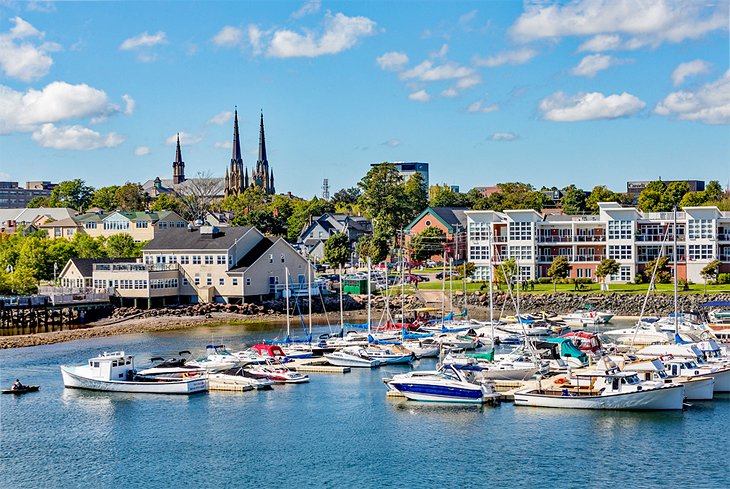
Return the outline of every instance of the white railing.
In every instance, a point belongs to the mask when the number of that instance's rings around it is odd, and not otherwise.
[[[68,287],[42,286],[39,289],[39,294],[48,296],[52,304],[55,305],[94,302],[109,302],[109,289]]]

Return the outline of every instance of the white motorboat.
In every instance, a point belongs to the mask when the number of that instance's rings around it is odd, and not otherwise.
[[[462,333],[443,333],[435,335],[435,340],[440,344],[442,348],[449,349],[473,350],[478,348],[480,344],[479,338],[473,330]]]
[[[684,376],[691,378],[700,377],[710,377],[714,379],[714,392],[730,392],[730,367],[714,367],[708,364],[698,364],[699,359],[683,358],[673,358],[670,354],[669,358],[664,358],[663,362],[671,375]]]
[[[99,356],[89,359],[88,364],[77,366],[60,366],[65,387],[104,391],[165,394],[191,394],[208,390],[208,381],[206,377],[183,378],[166,378],[162,377],[148,378],[137,378],[135,374],[134,357],[121,352],[105,352]]]
[[[443,358],[443,365],[452,365],[461,367],[468,366],[474,366],[478,371],[478,378],[486,380],[527,380],[534,377],[537,374],[545,375],[549,373],[550,368],[548,362],[536,361],[528,354],[502,355],[497,360],[492,360],[494,354],[462,354],[450,353]]]
[[[325,354],[324,357],[330,364],[336,366],[360,368],[373,368],[381,365],[381,361],[373,358],[369,356],[364,348],[356,346],[351,346],[334,352]]]
[[[402,346],[413,352],[416,359],[434,357],[438,357],[440,350],[440,344],[432,338],[422,338],[420,339],[415,339],[403,341]]]
[[[234,367],[223,371],[209,374],[210,388],[217,387],[239,386],[245,389],[249,387],[253,389],[262,390],[271,390],[273,383],[271,380],[264,378],[259,378],[250,374],[242,367]]]
[[[305,383],[310,381],[308,375],[292,371],[284,365],[269,359],[266,364],[250,365],[244,368],[249,373],[254,377],[267,379],[275,383]]]
[[[636,372],[622,372],[617,368],[577,374],[568,383],[545,389],[540,387],[517,390],[514,395],[515,406],[524,406],[581,409],[630,410],[682,410],[685,396],[685,387],[680,384],[667,384],[660,382],[640,380]]]
[[[417,401],[480,404],[487,402],[496,402],[499,396],[491,382],[477,382],[474,377],[474,371],[468,367],[460,368],[453,366],[443,366],[437,371],[418,371],[395,375],[392,379],[386,381],[388,387],[403,394],[407,399]]]
[[[153,377],[180,378],[201,377],[207,375],[207,370],[197,366],[187,365],[187,360],[183,358],[171,358],[166,360],[161,357],[154,357],[149,361],[161,361],[151,367],[138,371],[136,375],[139,378],[146,377],[155,378]]]
[[[614,317],[613,313],[605,311],[598,311],[592,310],[580,309],[572,313],[562,316],[562,320],[567,324],[584,326],[585,325],[596,325],[607,324]]]
[[[415,354],[410,350],[400,345],[378,344],[370,344],[365,350],[368,356],[381,362],[381,365],[408,364],[412,364],[415,359]]]
[[[666,344],[672,340],[673,334],[663,331],[654,324],[649,324],[640,320],[635,327],[611,330],[601,333],[618,344],[631,345],[643,345]]]
[[[198,359],[187,362],[188,365],[205,368],[207,371],[212,372],[228,369],[241,364],[240,359],[226,349],[224,345],[209,345],[206,347],[207,355]]]

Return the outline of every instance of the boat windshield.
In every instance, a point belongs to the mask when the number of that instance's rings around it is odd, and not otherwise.
[[[640,381],[637,375],[635,373],[634,375],[625,377],[625,380],[626,384],[632,385],[640,383]]]
[[[661,370],[657,371],[658,378],[664,379],[668,377],[668,375],[665,370]]]

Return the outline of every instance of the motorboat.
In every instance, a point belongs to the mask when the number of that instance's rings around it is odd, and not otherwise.
[[[463,333],[443,333],[435,335],[435,340],[440,344],[442,348],[449,349],[454,349],[473,350],[481,346],[478,335],[473,329],[470,329]]]
[[[154,357],[149,360],[153,362],[159,362],[152,366],[137,372],[136,376],[139,378],[144,377],[186,378],[197,377],[201,377],[207,375],[207,370],[201,367],[187,364],[187,359],[183,358],[171,358],[166,360],[161,357]],[[180,352],[181,354],[190,352]]]
[[[247,371],[243,366],[237,366],[226,370],[209,374],[209,382],[211,386],[224,387],[232,385],[239,386],[244,388],[249,387],[259,390],[270,390],[274,382],[266,378],[262,378],[255,376]]]
[[[581,409],[630,410],[682,410],[685,396],[685,387],[681,384],[666,384],[662,382],[640,380],[636,372],[624,372],[614,367],[599,371],[592,371],[576,374],[563,384],[553,384],[549,387],[543,389],[539,381],[537,388],[527,388],[514,391],[514,401],[516,406],[524,406]]]
[[[369,356],[364,348],[359,346],[350,346],[334,352],[324,354],[324,357],[331,365],[344,367],[365,368],[373,368],[381,365],[381,361],[373,358]]]
[[[619,344],[632,345],[642,345],[665,344],[671,341],[673,334],[663,331],[653,323],[647,323],[640,320],[635,327],[610,330],[602,333],[602,334]]]
[[[0,391],[3,394],[12,394],[19,395],[27,393],[39,391],[40,387],[39,385],[23,385],[20,387],[12,388],[8,389],[4,389]]]
[[[528,352],[518,350],[512,353],[495,358],[493,351],[489,353],[479,354],[450,353],[443,358],[443,365],[450,365],[459,367],[472,366],[478,371],[478,378],[486,380],[516,380],[523,381],[532,378],[537,374],[546,375],[550,372],[549,362],[536,359]]]
[[[191,394],[208,390],[208,381],[205,377],[182,378],[170,378],[158,377],[148,378],[136,376],[134,361],[134,356],[125,354],[122,350],[117,352],[105,352],[96,357],[89,359],[87,364],[79,366],[60,366],[65,387],[104,391],[167,394]]]
[[[255,377],[267,379],[275,383],[304,383],[309,382],[309,376],[291,370],[282,364],[271,359],[265,364],[248,365],[243,369]]]
[[[237,357],[225,348],[225,345],[206,345],[206,351],[207,355],[198,359],[187,362],[187,365],[189,365],[203,368],[210,372],[224,370],[239,365],[241,362]]]
[[[499,396],[491,382],[480,382],[475,379],[475,371],[467,366],[462,368],[452,365],[445,365],[434,371],[416,371],[396,375],[386,381],[389,388],[403,394],[407,399],[417,401],[480,404],[487,402],[496,402]]]
[[[730,367],[714,367],[710,365],[697,363],[701,359],[674,357],[670,355],[662,358],[662,361],[671,375],[684,376],[691,378],[700,377],[710,377],[714,379],[714,383],[713,392],[730,392]]]
[[[562,316],[562,319],[566,324],[583,326],[590,325],[601,325],[609,323],[614,316],[613,313],[606,311],[599,311],[587,309],[580,309],[572,313],[568,314]]]
[[[381,365],[406,364],[412,364],[416,357],[415,356],[414,352],[400,345],[378,344],[370,344],[365,350],[368,356],[381,362]]]
[[[420,339],[412,339],[403,341],[401,345],[414,353],[416,359],[434,357],[438,357],[440,350],[440,344],[434,338],[422,338]]]

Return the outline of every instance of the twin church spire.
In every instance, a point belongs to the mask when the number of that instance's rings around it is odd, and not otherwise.
[[[255,169],[252,168],[250,174],[244,165],[241,150],[237,111],[235,109],[232,151],[232,155],[229,167],[226,170],[224,196],[240,195],[244,190],[250,186],[257,186],[263,188],[267,194],[274,194],[275,190],[273,170],[270,169],[266,153],[263,114],[261,112],[260,121],[260,129],[258,158]]]

